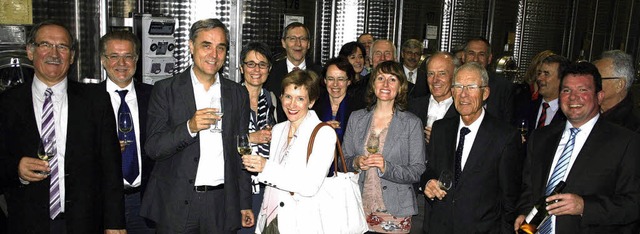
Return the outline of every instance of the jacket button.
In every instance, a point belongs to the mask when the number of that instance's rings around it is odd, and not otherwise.
[[[194,179],[189,179],[188,183],[189,182],[191,184],[195,183],[194,182]]]
[[[387,189],[387,186],[383,186],[382,189],[385,190]]]
[[[185,205],[188,205],[189,203],[186,199],[184,202]]]
[[[198,162],[199,160],[199,158],[198,157],[194,157],[193,161],[194,159],[194,162]]]
[[[280,202],[279,206],[280,204],[280,207],[284,207],[284,202]]]

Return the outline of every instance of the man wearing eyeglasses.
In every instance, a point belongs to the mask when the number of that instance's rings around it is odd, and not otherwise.
[[[409,82],[408,91],[409,97],[412,98],[426,96],[429,94],[429,90],[427,86],[426,73],[422,68],[418,67],[422,54],[423,46],[421,42],[415,39],[409,39],[402,44],[401,51],[401,59],[403,66],[404,72]]]
[[[127,31],[112,31],[102,37],[99,44],[100,60],[107,74],[107,79],[99,85],[102,89],[106,90],[110,97],[114,115],[117,120],[125,118],[124,114],[128,113],[133,123],[133,129],[125,135],[119,130],[120,148],[122,153],[124,194],[127,233],[131,234],[140,233],[155,233],[152,222],[146,220],[139,215],[142,195],[148,181],[150,173],[153,167],[153,161],[145,154],[144,145],[146,139],[147,109],[152,88],[150,85],[134,81],[134,77],[140,44],[136,36]]]
[[[68,28],[58,22],[46,21],[33,26],[28,39],[27,54],[29,59],[33,61],[35,72],[33,79],[4,92],[0,98],[0,175],[0,185],[4,187],[8,203],[9,223],[9,233],[125,233],[121,160],[114,117],[108,95],[94,85],[87,85],[68,80],[67,74],[75,56],[75,42]],[[47,161],[38,158],[38,151],[51,153]]]
[[[474,62],[469,62],[456,69],[451,90],[453,95],[454,105],[461,117],[444,119],[434,122],[428,151],[426,175],[427,181],[424,193],[428,199],[425,215],[427,219],[424,226],[428,228],[428,233],[513,233],[512,224],[516,217],[515,206],[520,191],[522,158],[519,153],[520,137],[514,128],[485,112],[482,102],[490,96],[489,78],[484,66]],[[446,190],[446,186],[439,186],[447,181],[442,176],[444,170],[453,176],[450,182],[452,186]]]
[[[605,51],[599,60],[595,61],[594,64],[598,69],[602,77],[604,96],[601,107],[602,118],[609,121],[627,128],[636,132],[640,132],[640,117],[633,112],[634,105],[632,96],[629,92],[633,83],[635,76],[635,71],[633,65],[633,60],[631,56],[619,50]]]

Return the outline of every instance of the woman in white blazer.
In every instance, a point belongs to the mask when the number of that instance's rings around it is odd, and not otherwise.
[[[259,172],[257,180],[267,185],[256,227],[256,233],[273,233],[277,231],[282,234],[293,233],[323,233],[319,211],[319,201],[315,196],[319,190],[327,174],[333,158],[335,148],[336,136],[335,131],[330,127],[322,127],[316,136],[312,152],[307,161],[307,146],[313,130],[320,121],[314,111],[310,110],[318,96],[319,90],[316,75],[312,72],[298,70],[287,74],[282,81],[282,88],[281,103],[288,120],[274,126],[272,130],[272,139],[270,149],[270,158],[266,159],[256,155],[243,155],[243,163],[247,170],[253,172]]]

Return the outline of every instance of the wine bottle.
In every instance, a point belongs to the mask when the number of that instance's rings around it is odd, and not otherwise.
[[[549,204],[555,203],[554,201],[546,202],[547,197],[561,193],[564,188],[566,184],[564,181],[560,181],[554,188],[550,195],[542,197],[534,206],[530,212],[526,217],[525,220],[518,230],[518,234],[532,234],[538,232],[537,227],[544,221],[549,217],[548,211],[546,210],[546,206],[551,205]]]

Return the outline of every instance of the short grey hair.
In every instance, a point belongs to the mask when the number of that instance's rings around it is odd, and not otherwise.
[[[415,39],[409,39],[402,44],[401,49],[403,51],[406,49],[416,49],[416,48],[420,50],[421,53],[423,49],[423,46],[421,42]]]
[[[482,82],[481,86],[488,86],[489,79],[488,74],[486,70],[483,66],[476,62],[468,62],[455,69],[454,74],[454,83],[456,82],[456,78],[458,73],[463,70],[470,70],[476,72],[481,76]]]
[[[189,31],[189,40],[195,42],[197,36],[200,31],[217,28],[221,28],[225,33],[226,43],[228,47],[229,41],[229,32],[226,26],[218,19],[208,18],[210,19],[206,19],[200,20],[194,23],[191,27]]]
[[[601,59],[611,59],[613,66],[613,76],[618,77],[623,77],[626,82],[626,89],[629,90],[634,82],[635,77],[635,73],[633,60],[632,56],[620,50],[609,50],[611,51],[606,51],[601,55]]]
[[[397,60],[396,53],[396,47],[392,41],[385,39],[378,39],[373,42],[370,48],[370,55],[371,61],[369,62],[373,62],[374,47],[378,44],[383,43],[388,43],[390,46],[391,44],[393,60],[395,61]]]
[[[443,56],[449,56],[451,59],[454,65],[454,68],[457,68],[461,66],[462,64],[462,62],[453,54],[449,52],[445,51],[437,51],[428,58],[427,59],[424,63],[428,66],[429,63],[434,56],[442,55]]]

